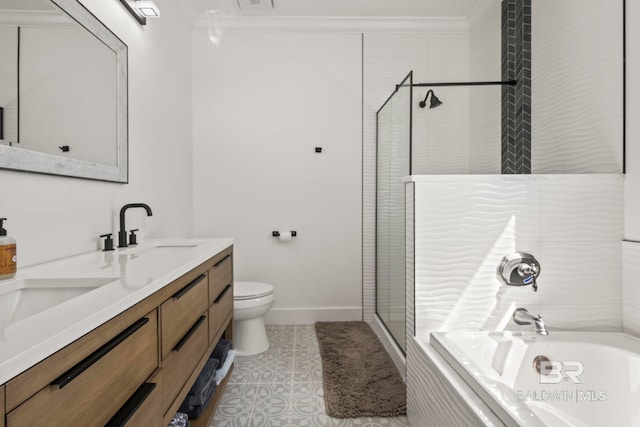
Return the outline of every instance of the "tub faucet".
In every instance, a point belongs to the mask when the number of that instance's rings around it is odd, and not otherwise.
[[[513,319],[516,324],[521,325],[533,325],[533,331],[541,335],[549,335],[545,324],[541,316],[542,315],[534,316],[531,314],[524,308],[517,308],[513,315]]]
[[[143,208],[146,210],[147,216],[152,216],[152,210],[147,204],[143,203],[134,203],[130,204],[126,204],[121,208],[119,217],[120,219],[119,242],[118,247],[123,248],[128,246],[127,237],[127,233],[125,225],[125,213],[127,209],[132,208]]]

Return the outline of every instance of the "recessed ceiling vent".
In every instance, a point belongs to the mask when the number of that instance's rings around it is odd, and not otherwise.
[[[240,10],[245,11],[270,11],[275,10],[276,6],[275,0],[236,0],[237,5]]]

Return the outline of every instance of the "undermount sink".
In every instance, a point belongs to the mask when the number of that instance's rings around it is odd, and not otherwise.
[[[6,285],[0,285],[0,329],[10,324],[29,317],[100,287],[113,282],[119,278],[107,277],[109,278],[33,278],[17,280]]]
[[[163,253],[181,251],[188,250],[197,247],[198,243],[191,242],[171,241],[160,241],[150,246],[143,245],[137,246],[131,246],[125,249],[121,249],[123,252],[131,254],[140,254],[138,253],[153,251],[160,254]]]

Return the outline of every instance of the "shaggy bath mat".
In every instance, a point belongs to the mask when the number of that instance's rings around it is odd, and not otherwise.
[[[366,322],[317,322],[315,326],[322,362],[325,407],[328,415],[335,418],[352,418],[373,416],[384,417],[400,416],[406,414],[406,390],[405,385],[393,362],[374,333]]]

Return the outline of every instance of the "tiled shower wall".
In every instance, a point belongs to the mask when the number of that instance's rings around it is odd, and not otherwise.
[[[502,81],[517,81],[516,85],[507,85],[502,87],[502,166],[501,170],[503,174],[526,174],[531,173],[531,0],[503,0],[502,5]]]
[[[364,33],[363,38],[363,319],[372,323],[375,314],[376,194],[376,112],[393,92],[395,88],[410,71],[414,71],[414,82],[423,82],[429,79],[445,79],[448,71],[453,74],[450,78],[463,80],[467,78],[466,59],[468,55],[468,39],[466,21],[462,19],[438,20],[431,25],[427,23],[423,32],[400,33]],[[415,173],[436,173],[423,170],[431,166],[451,167],[450,163],[443,162],[434,152],[448,153],[455,162],[455,171],[462,167],[461,157],[467,158],[466,148],[468,139],[467,135],[462,135],[450,145],[438,143],[444,138],[451,138],[445,129],[460,130],[460,115],[453,111],[420,109],[416,107],[419,96],[423,97],[427,90],[414,90],[413,130],[418,152],[414,152],[414,157],[420,160]],[[462,105],[459,94],[455,94],[458,105]],[[434,117],[433,112],[440,113]],[[432,132],[427,134],[428,127]]]
[[[622,173],[623,107],[623,4],[621,0],[605,1],[563,0],[559,2],[533,2],[529,0],[503,0],[502,5],[502,81],[517,80],[516,86],[502,86],[502,174],[552,173]]]
[[[415,177],[415,322],[416,336],[426,341],[432,331],[491,330],[515,329],[510,317],[514,308],[522,306],[536,314],[542,314],[549,328],[616,330],[622,328],[622,281],[623,179],[620,175],[593,175],[460,176],[433,176]],[[539,291],[535,293],[531,287],[509,287],[500,284],[496,277],[496,268],[503,257],[516,251],[532,253],[540,262]]]
[[[640,337],[640,243],[636,242],[623,242],[623,296],[623,324],[625,332]]]
[[[534,1],[531,12],[532,31],[531,38],[532,53],[531,68],[532,77],[531,132],[533,141],[532,158],[532,173],[622,173],[623,125],[623,0],[564,0],[559,1]]]

